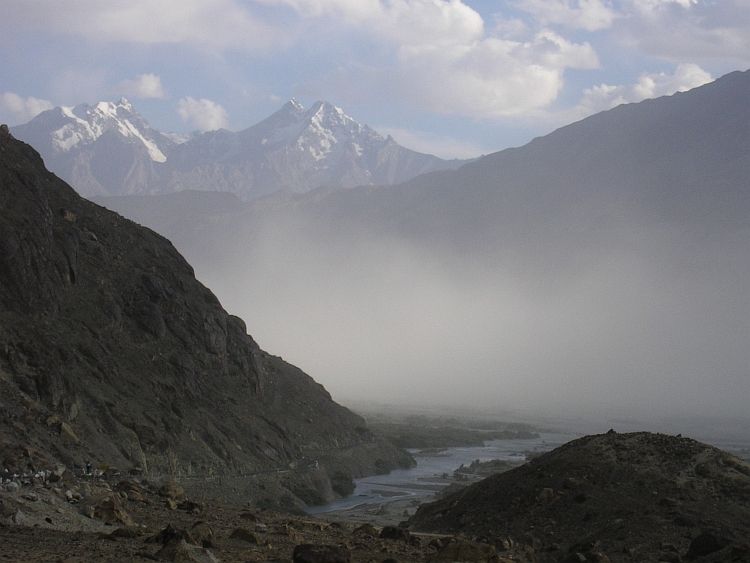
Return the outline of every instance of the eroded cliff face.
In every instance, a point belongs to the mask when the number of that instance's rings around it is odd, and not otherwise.
[[[225,312],[216,297],[195,279],[193,270],[168,240],[78,196],[68,185],[46,170],[38,153],[6,134],[0,136],[0,425],[0,461],[6,467],[30,468],[59,461],[79,467],[89,460],[122,468],[139,467],[150,473],[247,473],[282,467],[346,449],[361,448],[363,453],[352,473],[372,472],[380,457],[394,466],[408,461],[400,451],[370,435],[364,419],[335,403],[325,389],[300,370],[263,351],[247,333],[244,321]]]

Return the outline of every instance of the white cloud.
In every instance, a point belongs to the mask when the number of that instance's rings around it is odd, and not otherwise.
[[[640,76],[637,83],[630,85],[621,85],[615,86],[603,84],[585,90],[578,109],[582,114],[589,115],[604,110],[612,108],[623,103],[634,103],[647,99],[682,92],[705,84],[713,80],[710,74],[695,64],[680,64],[673,75],[665,73],[645,73]]]
[[[697,0],[631,0],[632,5],[639,11],[644,12],[653,12],[675,4],[687,9],[693,4],[697,4]]]
[[[341,68],[322,79],[306,85],[305,90],[320,95],[374,100],[397,96],[410,105],[424,110],[482,118],[515,115],[547,106],[554,101],[563,85],[563,74],[568,68],[585,69],[599,68],[599,59],[590,43],[575,43],[548,29],[530,30],[512,24],[509,34],[500,25],[487,34],[481,15],[460,0],[388,0],[367,2],[353,2],[346,19],[381,43],[390,43],[397,54],[397,60],[389,66],[382,63],[376,66],[356,65]],[[334,0],[267,0],[291,4],[303,14],[330,14],[346,9],[347,4]]]
[[[247,49],[256,49],[281,43],[286,34],[282,28],[275,28],[252,14],[246,5],[235,0],[161,0],[157,3],[150,0],[71,0],[65,3],[54,0],[24,0],[24,3],[10,2],[0,2],[0,16],[6,26],[21,26],[33,29],[48,29],[62,34],[82,37],[95,42],[126,42],[150,44],[170,44],[181,43],[202,45],[214,49],[236,48]]]
[[[596,53],[588,43],[575,44],[548,30],[542,30],[529,41],[523,42],[491,37],[465,45],[458,45],[451,48],[402,47],[400,54],[400,67],[398,78],[412,105],[442,113],[453,113],[480,118],[516,115],[546,106],[554,101],[563,85],[563,74],[566,68],[592,69],[598,67],[599,63]]]
[[[726,0],[711,2],[704,0],[626,0],[622,6],[628,16],[620,19],[614,27],[615,37],[627,48],[636,49],[647,54],[678,62],[727,58],[750,62],[750,3],[745,0]]]
[[[54,108],[54,106],[50,101],[29,97],[25,99],[13,92],[5,92],[0,98],[0,113],[11,115],[17,123],[25,123],[32,119],[42,112]]]
[[[543,25],[560,24],[570,28],[594,31],[609,28],[615,19],[621,17],[610,3],[606,3],[601,0],[520,0],[516,6],[522,10],[532,15]]]
[[[204,98],[196,100],[189,96],[180,100],[177,112],[183,120],[203,131],[211,131],[228,127],[228,116],[227,112],[220,104]]]
[[[160,77],[153,74],[153,73],[136,75],[135,80],[126,80],[121,82],[118,87],[119,91],[126,96],[141,99],[153,98],[162,99],[166,98],[167,94],[162,85]]]

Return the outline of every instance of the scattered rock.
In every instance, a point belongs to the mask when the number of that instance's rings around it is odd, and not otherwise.
[[[112,492],[92,495],[79,504],[81,513],[92,518],[98,518],[109,524],[115,524],[120,523],[126,526],[135,526],[135,523],[130,515],[123,508],[119,494]]]
[[[198,514],[196,513],[201,513],[205,508],[205,503],[192,501],[184,501],[176,505],[178,509]]]
[[[192,536],[188,531],[174,527],[169,523],[166,528],[165,528],[155,535],[150,537],[145,541],[148,543],[155,543],[165,545],[183,540],[184,540],[190,543],[194,543]]]
[[[181,498],[184,494],[184,490],[178,485],[172,481],[166,481],[159,490],[158,494],[169,499],[174,500]]]
[[[686,555],[686,559],[693,559],[711,554],[724,548],[729,542],[718,537],[713,533],[704,531],[694,538],[691,542],[688,551]]]
[[[124,538],[131,539],[141,537],[144,533],[144,529],[137,527],[122,527],[116,529],[109,534],[109,537],[114,538]]]
[[[499,560],[495,548],[490,545],[475,542],[460,538],[450,538],[448,541],[442,542],[438,545],[438,550],[427,557],[427,561],[431,563],[451,563],[455,562],[476,563],[497,563]]]
[[[399,540],[403,541],[408,542],[410,538],[410,532],[402,528],[395,526],[385,526],[381,531],[379,535],[379,539]]]
[[[240,514],[240,518],[253,522],[257,521],[259,519],[258,515],[253,512],[249,511],[244,511]]]
[[[351,560],[351,553],[345,546],[325,545],[301,544],[296,546],[293,552],[293,563],[349,563]]]
[[[369,523],[366,523],[361,525],[354,529],[353,533],[356,535],[362,535],[375,538],[379,537],[379,533],[375,526]]]
[[[160,560],[171,561],[181,563],[218,563],[218,559],[208,550],[188,543],[184,540],[180,540],[168,544],[156,553],[156,557]]]
[[[253,533],[246,529],[242,528],[236,528],[230,536],[230,539],[235,539],[243,541],[254,545],[258,545],[258,541],[257,537]]]
[[[32,525],[30,520],[21,510],[17,509],[4,519],[5,524],[9,525],[28,526]]]
[[[551,502],[555,498],[555,494],[553,488],[545,488],[540,491],[537,497],[537,501],[544,504]]]
[[[201,521],[197,522],[191,527],[190,532],[194,543],[205,548],[212,547],[214,539],[214,534],[210,525],[204,522]]]

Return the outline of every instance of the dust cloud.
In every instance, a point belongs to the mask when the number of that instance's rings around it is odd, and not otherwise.
[[[644,230],[633,226],[616,234],[617,244],[592,245],[583,260],[531,251],[499,256],[465,253],[412,239],[364,234],[333,237],[286,224],[279,226],[254,224],[252,230],[226,237],[204,232],[200,243],[177,245],[195,267],[198,278],[216,293],[226,310],[245,319],[249,331],[264,349],[298,366],[324,385],[339,403],[363,401],[561,415],[649,417],[698,416],[746,417],[750,392],[750,237],[743,231],[730,238],[692,237],[673,229]],[[544,247],[544,241],[525,241],[524,248]]]

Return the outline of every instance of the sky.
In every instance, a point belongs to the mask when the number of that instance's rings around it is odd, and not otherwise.
[[[0,78],[0,122],[17,125],[52,107],[128,99],[153,127],[165,132],[247,128],[273,113],[294,96],[306,107],[321,99],[342,108],[351,117],[409,148],[447,158],[468,158],[523,144],[554,129],[616,105],[690,89],[732,71],[750,69],[750,0],[739,0],[187,0],[0,0]]]

